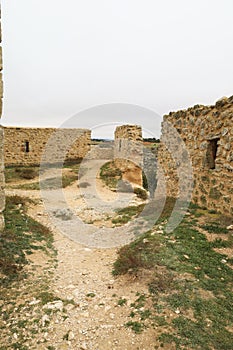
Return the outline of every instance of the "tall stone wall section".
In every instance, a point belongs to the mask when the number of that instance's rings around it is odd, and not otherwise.
[[[4,166],[3,145],[3,140],[4,136],[3,129],[4,128],[0,127],[0,231],[2,231],[4,227],[4,221],[3,212],[5,208],[5,203],[4,184]],[[3,91],[2,70],[3,67],[2,62],[2,48],[0,45],[0,117],[1,119],[2,111]],[[0,43],[2,42],[1,37],[1,8],[0,11]]]
[[[161,144],[159,149],[158,160],[162,168],[167,190],[167,195],[175,197],[183,195],[178,187],[180,167],[182,163],[188,163],[189,158],[191,160],[193,176],[193,182],[192,201],[203,207],[219,211],[225,214],[233,215],[233,96],[229,98],[224,98],[218,101],[212,106],[195,105],[194,107],[176,112],[171,112],[163,118]],[[186,155],[181,146],[183,142],[187,152]],[[172,148],[168,141],[170,137],[170,143],[175,141]],[[179,155],[180,159],[174,157],[174,152]]]
[[[90,149],[91,139],[91,131],[86,129],[66,129],[44,128],[31,128],[9,127],[5,127],[4,130],[5,137],[4,142],[4,150],[5,166],[20,166],[39,165],[41,161],[41,158],[45,150],[50,155],[46,156],[50,163],[62,162],[64,159],[64,152],[65,154],[65,161],[72,161],[84,157]],[[67,145],[72,141],[73,139],[72,145],[66,150]],[[50,141],[54,139],[54,143]]]
[[[143,157],[143,146],[142,131],[141,126],[135,125],[124,125],[116,128],[115,132],[114,143],[114,153],[115,163],[118,168],[122,171],[122,176],[123,180],[126,180],[135,185],[142,186],[142,179]]]

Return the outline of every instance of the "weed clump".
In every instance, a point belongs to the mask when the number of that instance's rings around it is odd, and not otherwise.
[[[146,190],[143,189],[139,187],[135,187],[137,188],[134,188],[134,192],[137,196],[139,198],[143,200],[147,200],[148,196]]]

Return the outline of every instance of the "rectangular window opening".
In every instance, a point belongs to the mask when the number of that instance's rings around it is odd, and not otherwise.
[[[219,138],[214,138],[216,139],[208,140],[207,152],[206,155],[207,165],[209,169],[215,169],[215,163],[217,154],[218,144]]]
[[[30,149],[29,148],[29,141],[25,141],[25,152],[28,153],[29,153]]]
[[[119,151],[121,151],[121,138],[119,141]]]

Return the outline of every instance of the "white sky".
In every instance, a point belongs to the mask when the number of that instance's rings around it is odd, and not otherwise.
[[[227,0],[81,0],[2,0],[3,53],[4,59],[4,111],[2,121],[3,125],[36,126],[59,126],[81,111],[85,110],[97,105],[115,103],[113,115],[106,113],[110,110],[104,108],[102,115],[95,118],[95,108],[77,116],[77,126],[95,128],[94,137],[112,137],[111,126],[97,128],[96,125],[105,123],[111,125],[120,121],[142,124],[155,136],[159,136],[159,127],[162,115],[170,111],[188,107],[197,103],[204,104],[212,104],[222,96],[229,96],[233,94],[233,0]],[[134,107],[128,109],[128,104],[144,107],[135,119],[133,114]],[[119,115],[115,115],[116,103],[120,103]],[[147,109],[154,111],[158,114],[154,116]]]

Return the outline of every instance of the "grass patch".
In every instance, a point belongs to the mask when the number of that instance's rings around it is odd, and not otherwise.
[[[2,274],[1,283],[5,284],[14,279],[19,278],[25,264],[28,264],[27,256],[33,253],[33,251],[40,249],[48,253],[52,249],[53,237],[49,229],[34,220],[26,214],[26,203],[31,201],[29,199],[25,199],[18,196],[6,197],[5,222],[5,228],[0,237],[0,273]]]
[[[117,303],[118,306],[122,306],[126,304],[127,302],[128,301],[124,298],[120,298]]]
[[[227,234],[230,232],[224,227],[222,227],[217,224],[207,224],[199,226],[206,231],[210,233],[221,234]]]
[[[116,211],[117,215],[116,217],[112,219],[112,223],[115,224],[124,224],[128,223],[131,219],[135,217],[141,213],[144,207],[144,204],[142,204],[138,206],[131,206],[120,209],[119,209]]]
[[[42,305],[46,305],[48,303],[52,302],[59,299],[57,297],[54,293],[46,291],[41,291],[43,292],[38,293],[37,298],[41,300]]]
[[[60,179],[55,177],[53,178],[46,179],[40,182],[35,182],[31,183],[21,184],[13,186],[13,188],[21,189],[26,190],[40,190],[40,188],[51,190],[56,189],[60,187]],[[77,179],[77,175],[71,172],[72,173],[67,174],[63,174],[62,179],[62,188],[65,188],[73,184]]]
[[[95,293],[91,292],[89,293],[85,296],[93,298],[97,295]]]
[[[122,247],[118,251],[118,258],[114,264],[113,275],[119,275],[129,273],[135,273],[141,268],[152,268],[157,260],[157,254],[160,249],[160,245],[161,241],[159,236],[154,237],[148,233],[143,235],[139,238],[130,244]]]
[[[5,179],[6,183],[9,183],[18,181],[24,179],[29,180],[34,179],[39,176],[39,167],[6,167],[5,172]]]
[[[142,332],[144,328],[144,327],[143,323],[136,321],[130,321],[126,323],[126,327],[129,327],[137,334],[143,333]]]
[[[100,178],[104,183],[107,186],[112,189],[116,189],[118,181],[121,180],[122,176],[120,169],[118,169],[113,161],[109,162],[108,162],[103,165],[100,170]]]
[[[201,349],[210,350],[214,349],[227,350],[232,348],[233,340],[233,316],[232,312],[233,306],[233,271],[226,262],[231,262],[228,257],[215,251],[215,247],[224,247],[227,243],[221,240],[217,235],[227,233],[225,228],[222,224],[221,217],[216,214],[211,218],[211,214],[206,211],[201,217],[195,217],[195,227],[192,216],[186,216],[180,225],[172,233],[156,233],[156,228],[146,233],[130,244],[119,249],[117,259],[114,264],[113,274],[137,273],[141,269],[149,269],[152,277],[149,283],[147,296],[137,301],[131,306],[135,308],[130,314],[130,318],[139,318],[129,322],[125,325],[136,332],[142,332],[146,325],[159,327],[157,340],[162,348],[166,344],[175,344],[175,349]],[[204,234],[198,230],[198,223],[201,228],[204,217],[205,223],[205,230],[216,233],[216,240],[210,243]],[[174,202],[169,199],[160,220],[164,220],[171,210]],[[200,209],[192,206],[189,211],[195,216],[195,211]],[[141,314],[138,305],[143,308]]]
[[[67,175],[63,175],[62,178],[62,187],[65,188],[73,184],[77,179],[77,175],[73,173],[71,173]]]
[[[148,196],[146,190],[142,189],[143,188],[136,187],[135,189],[134,187],[134,192],[137,196],[139,198],[143,200],[147,200]]]
[[[56,262],[56,253],[53,247],[53,236],[49,229],[32,219],[27,214],[27,205],[35,202],[30,199],[22,198],[19,196],[6,197],[5,222],[5,228],[0,237],[0,315],[1,342],[0,349],[24,349],[28,350],[32,348],[33,337],[43,337],[43,333],[46,331],[50,321],[46,320],[43,325],[41,320],[45,313],[41,306],[48,302],[59,299],[53,293],[49,292],[52,272]],[[36,264],[31,264],[30,260],[32,253],[38,253],[41,251],[43,262],[43,267]]]

